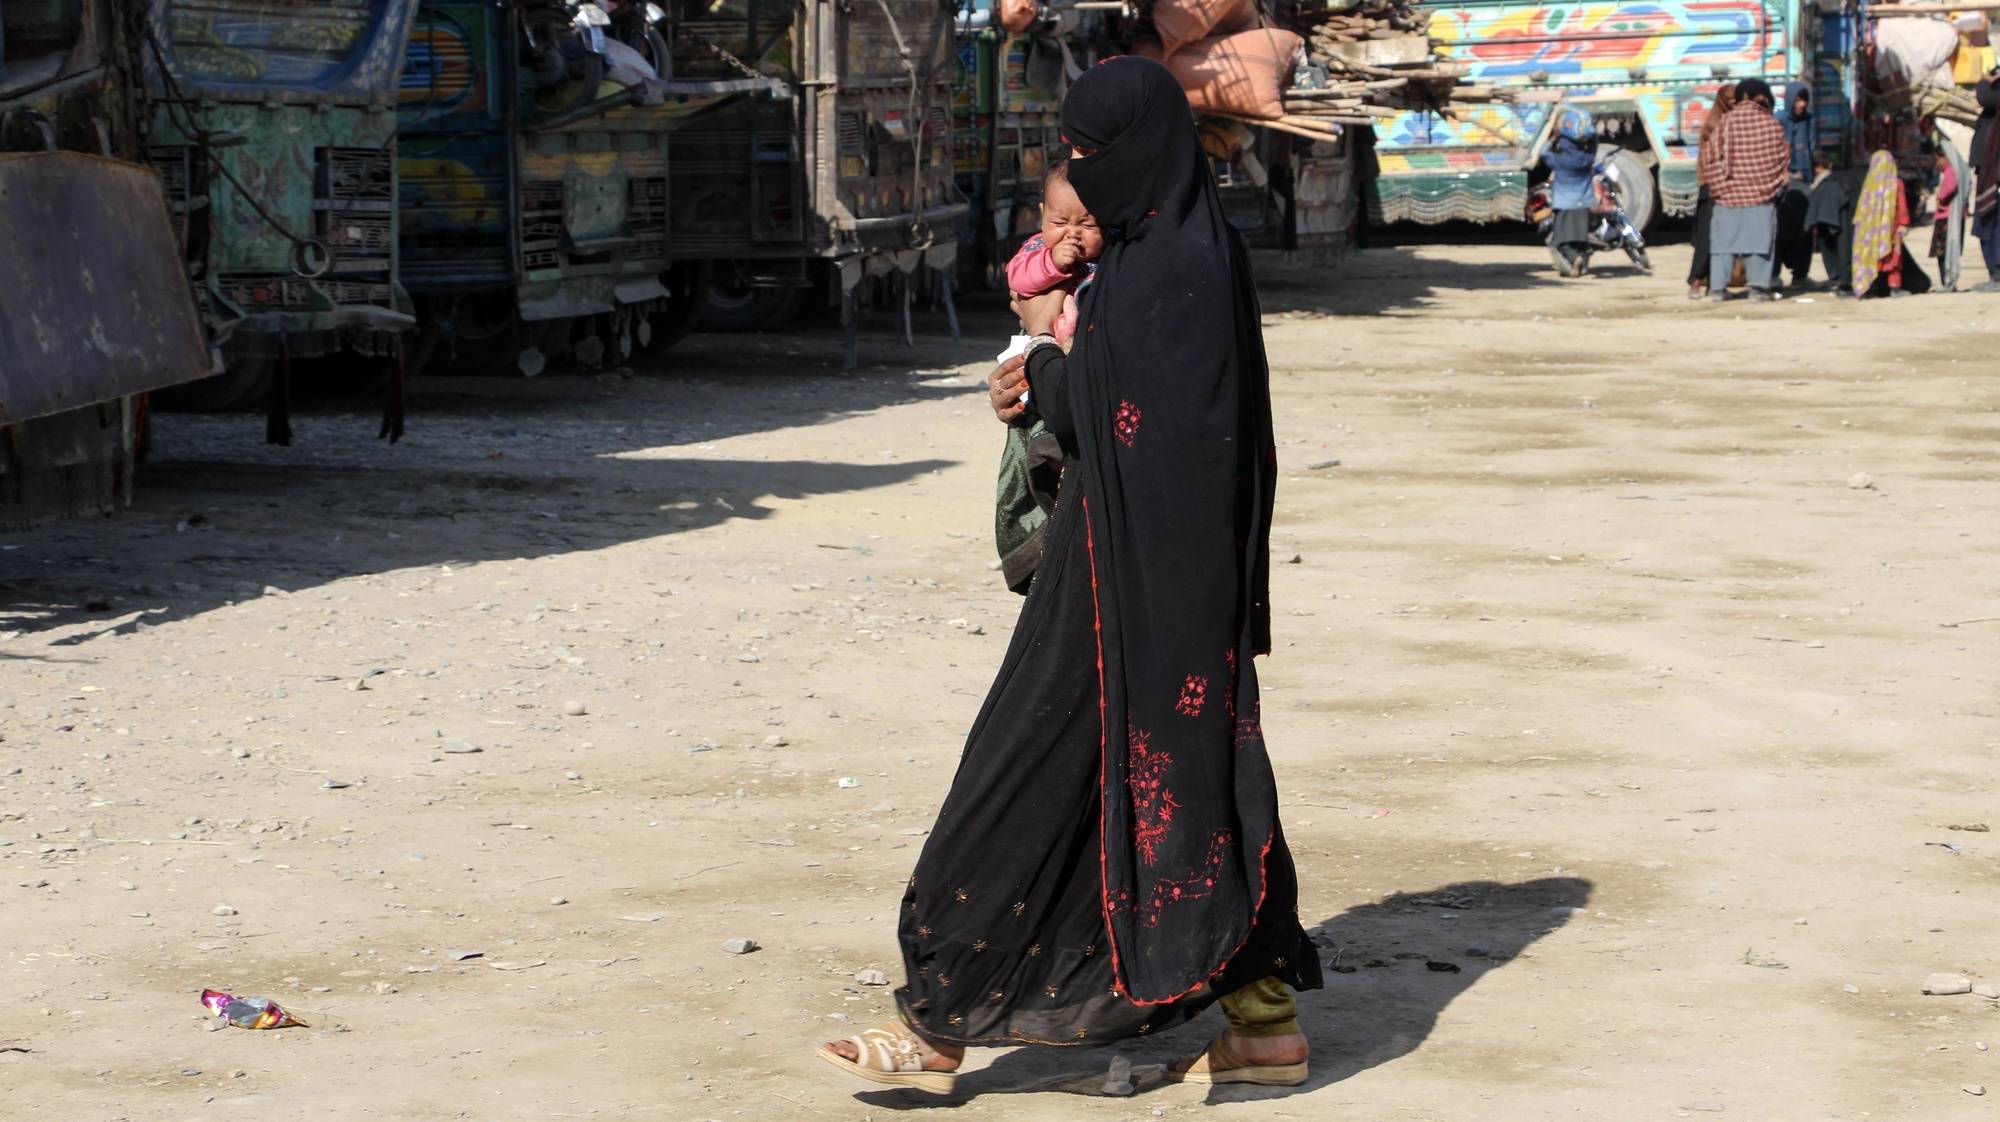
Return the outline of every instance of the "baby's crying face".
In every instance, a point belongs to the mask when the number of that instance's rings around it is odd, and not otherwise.
[[[1100,256],[1104,248],[1104,237],[1095,219],[1083,205],[1078,195],[1066,178],[1057,178],[1048,183],[1043,204],[1042,239],[1061,263],[1073,252],[1074,260],[1069,267],[1075,268]],[[1057,249],[1065,244],[1071,247],[1067,252]]]

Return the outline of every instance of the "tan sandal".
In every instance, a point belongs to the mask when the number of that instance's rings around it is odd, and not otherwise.
[[[923,1068],[922,1043],[901,1024],[891,1024],[869,1029],[845,1040],[854,1047],[859,1061],[847,1059],[827,1045],[817,1050],[820,1056],[841,1069],[864,1080],[881,1085],[909,1087],[932,1094],[950,1094],[954,1087],[959,1073],[927,1070]]]
[[[1253,1065],[1229,1048],[1226,1035],[1217,1038],[1185,1069],[1167,1068],[1163,1073],[1165,1081],[1204,1085],[1243,1084],[1266,1086],[1298,1086],[1308,1079],[1308,1062],[1286,1065]]]

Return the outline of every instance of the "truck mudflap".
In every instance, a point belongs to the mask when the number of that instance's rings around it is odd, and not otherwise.
[[[210,373],[210,354],[158,177],[145,167],[74,152],[0,154],[0,294],[0,398],[0,424],[22,421],[190,381]]]
[[[1365,198],[1371,224],[1406,221],[1429,224],[1458,220],[1484,223],[1521,220],[1525,213],[1527,185],[1527,149],[1512,146],[1378,153],[1378,173],[1366,183]]]

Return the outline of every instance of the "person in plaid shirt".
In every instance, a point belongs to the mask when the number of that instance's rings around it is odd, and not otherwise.
[[[1714,207],[1711,223],[1710,298],[1718,302],[1728,299],[1727,288],[1738,257],[1744,260],[1752,301],[1772,301],[1776,284],[1774,253],[1777,229],[1775,201],[1787,185],[1792,149],[1785,127],[1774,115],[1774,97],[1767,82],[1749,78],[1737,86],[1737,102],[1718,130],[1710,178]]]

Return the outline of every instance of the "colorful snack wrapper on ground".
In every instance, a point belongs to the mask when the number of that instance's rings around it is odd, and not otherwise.
[[[256,1030],[273,1029],[293,1026],[308,1027],[269,999],[258,997],[238,997],[224,992],[204,989],[201,996],[201,1003],[218,1017],[237,1027]]]

